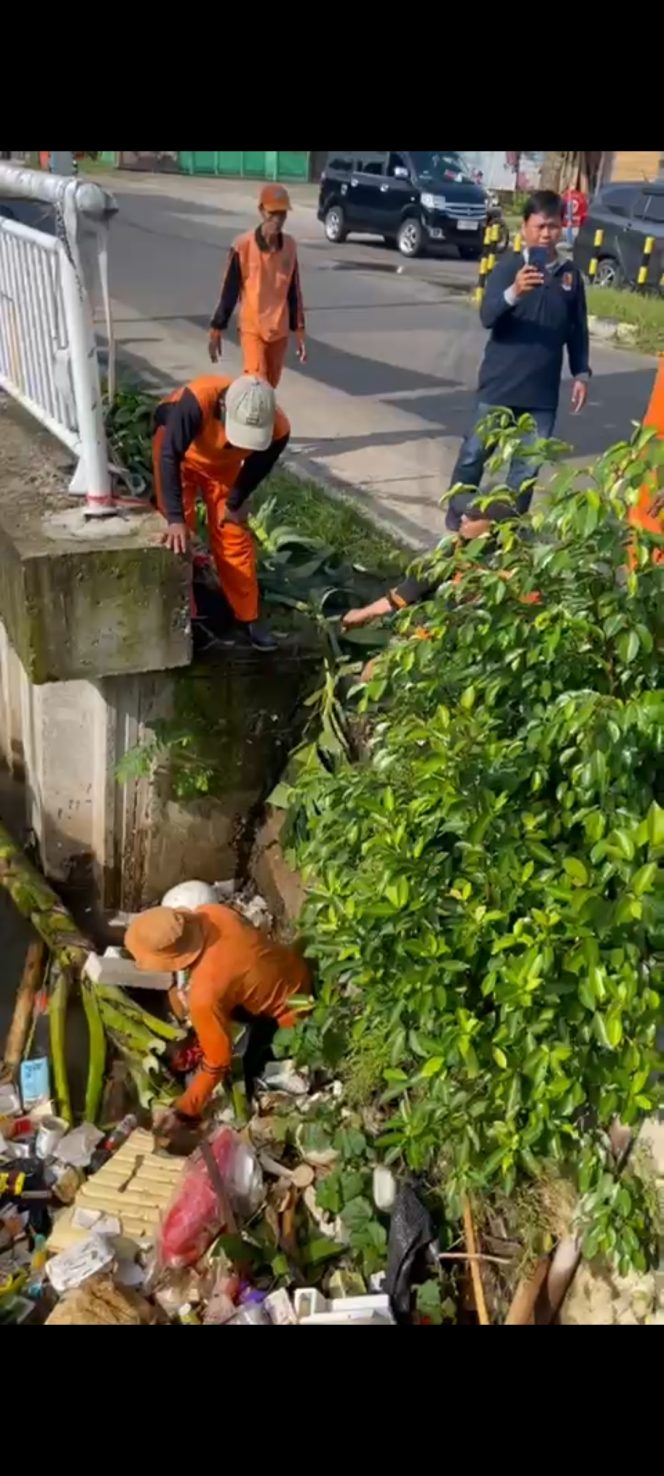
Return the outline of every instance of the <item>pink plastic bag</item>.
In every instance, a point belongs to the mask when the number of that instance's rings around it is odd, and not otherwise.
[[[261,1171],[254,1153],[232,1129],[222,1127],[208,1138],[207,1142],[219,1175],[219,1182],[206,1163],[201,1148],[195,1151],[179,1183],[161,1226],[157,1248],[159,1266],[177,1269],[195,1264],[220,1232],[235,1229],[234,1219],[241,1221],[251,1216],[260,1205],[263,1195],[263,1183]]]

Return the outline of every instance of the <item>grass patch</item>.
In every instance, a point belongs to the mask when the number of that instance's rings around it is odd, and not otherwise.
[[[608,287],[590,287],[588,291],[588,312],[602,318],[613,318],[620,322],[635,324],[638,329],[637,346],[647,352],[664,351],[664,295],[643,295],[632,291]]]
[[[114,174],[119,173],[117,163],[106,160],[86,158],[78,161],[78,173],[81,174],[94,176],[100,174]]]
[[[329,543],[342,558],[388,578],[402,574],[415,555],[385,532],[375,526],[348,502],[331,496],[316,483],[301,479],[284,469],[277,469],[252,498],[252,506],[258,508],[266,498],[277,498],[279,521],[293,528],[303,536],[317,538]]]

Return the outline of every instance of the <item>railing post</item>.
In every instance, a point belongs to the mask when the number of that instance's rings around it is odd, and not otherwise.
[[[113,506],[96,350],[87,296],[67,252],[61,253],[61,281],[68,332],[72,383],[80,441],[80,459],[71,490],[85,493],[88,514],[103,515]]]

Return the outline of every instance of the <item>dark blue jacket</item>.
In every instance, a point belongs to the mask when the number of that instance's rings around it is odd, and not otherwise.
[[[562,261],[546,274],[545,284],[520,298],[513,308],[508,305],[504,296],[524,262],[523,255],[511,253],[497,264],[488,280],[481,310],[482,324],[492,332],[480,372],[479,389],[481,402],[523,410],[554,410],[558,404],[563,363],[563,350],[567,347],[571,373],[574,377],[589,373],[589,339],[585,291],[581,275],[570,261]]]

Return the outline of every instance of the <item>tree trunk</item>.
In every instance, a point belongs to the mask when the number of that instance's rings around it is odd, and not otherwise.
[[[58,1111],[70,1123],[72,1118],[65,1054],[65,1040],[67,1005],[72,986],[79,982],[89,1030],[90,1048],[85,1113],[88,1120],[95,1121],[101,1099],[105,1061],[105,1037],[99,1004],[94,988],[83,979],[82,970],[92,945],[80,934],[74,921],[48,882],[31,864],[5,827],[0,823],[0,885],[7,890],[19,912],[28,919],[54,957],[54,981],[49,1004],[49,1024],[52,1062]]]
[[[558,152],[546,151],[542,171],[542,188],[559,190],[565,156],[564,152]]]
[[[37,933],[64,966],[80,971],[92,946],[80,933],[74,921],[48,882],[31,864],[5,827],[0,823],[0,885],[7,890],[19,912],[29,920]]]
[[[32,1018],[35,998],[43,975],[46,950],[42,939],[34,939],[28,945],[23,972],[17,995],[11,1023],[6,1039],[0,1076],[13,1078],[21,1062]]]

